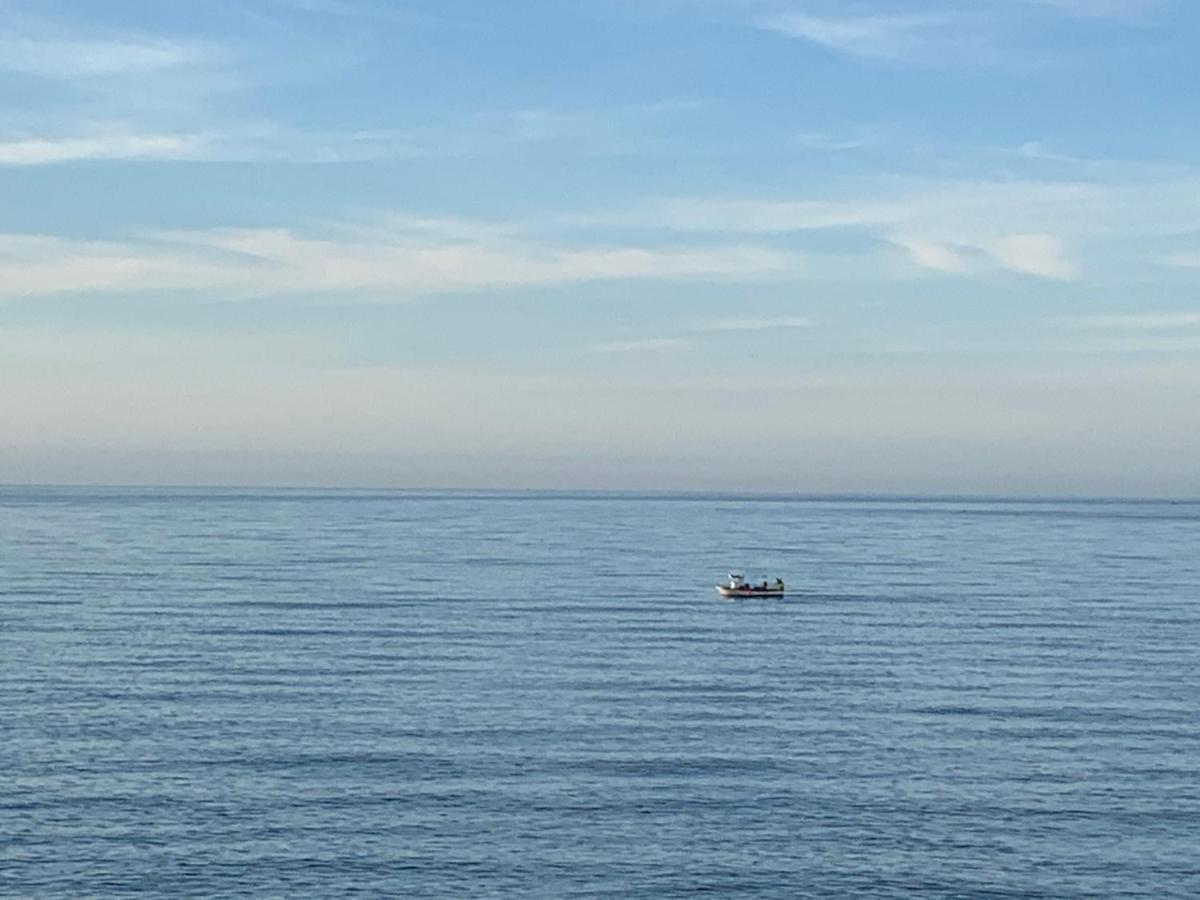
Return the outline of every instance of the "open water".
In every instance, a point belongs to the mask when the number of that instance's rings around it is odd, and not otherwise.
[[[0,488],[0,896],[403,897],[859,896],[1018,897],[1200,896],[1200,503],[859,500],[666,495]],[[721,601],[711,587],[732,567],[788,581],[786,600]]]

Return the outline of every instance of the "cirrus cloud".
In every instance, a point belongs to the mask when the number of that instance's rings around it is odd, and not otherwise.
[[[173,291],[234,297],[290,294],[363,295],[401,298],[422,295],[623,279],[772,279],[796,270],[795,254],[745,245],[647,247],[609,244],[569,246],[528,238],[489,236],[482,226],[473,237],[452,238],[451,233],[464,231],[462,222],[447,228],[426,220],[404,220],[403,224],[361,231],[350,228],[331,234],[303,234],[290,229],[219,229],[158,233],[127,241],[84,241],[45,236],[0,235],[0,298],[76,293]]]

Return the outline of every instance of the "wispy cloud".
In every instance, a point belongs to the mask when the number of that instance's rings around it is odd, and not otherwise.
[[[752,19],[754,26],[860,59],[927,67],[987,67],[1026,69],[1062,64],[1066,56],[1060,51],[1050,56],[1027,38],[1033,28],[1065,18],[1079,20],[1090,19],[1109,24],[1147,25],[1165,4],[1159,0],[1012,0],[973,4],[933,4],[912,1],[905,3],[868,2],[851,5],[808,5],[804,12],[777,12]],[[821,15],[813,9],[837,10]]]
[[[815,323],[810,318],[804,317],[789,316],[761,318],[733,317],[704,320],[694,323],[690,329],[697,332],[749,332],[813,328]]]
[[[796,143],[802,147],[812,150],[825,151],[844,151],[858,149],[867,145],[867,140],[860,138],[851,138],[839,137],[820,132],[801,132],[795,135]]]
[[[980,271],[997,265],[1009,271],[1055,280],[1073,280],[1079,276],[1079,268],[1067,256],[1062,242],[1050,234],[1013,234],[977,244],[963,243],[945,243],[914,237],[898,236],[893,239],[893,243],[905,250],[911,259],[919,268],[947,274],[965,274]]]
[[[943,243],[978,245],[1015,233],[1092,233],[1123,220],[1128,234],[1128,212],[1138,216],[1169,213],[1174,220],[1200,221],[1189,200],[1200,187],[1200,182],[1174,176],[1153,182],[1157,191],[1169,183],[1179,199],[1165,200],[1149,194],[1143,182],[1109,183],[1074,181],[861,178],[828,184],[812,199],[692,198],[653,202],[636,209],[579,219],[582,223],[607,221],[616,224],[714,233],[779,234],[845,228],[898,232]]]
[[[373,63],[371,43],[363,38],[363,22],[428,23],[425,15],[383,0],[273,0],[274,14],[245,13],[252,26],[223,42],[162,35],[84,23],[84,18],[25,17],[0,25],[0,73],[12,72],[61,83],[69,89],[44,92],[49,99],[4,117],[0,127],[0,165],[32,165],[90,159],[139,160],[147,159],[313,163],[492,157],[544,148],[548,154],[568,150],[591,157],[620,157],[662,151],[678,140],[674,127],[704,105],[701,99],[668,96],[621,104],[560,106],[520,105],[489,110],[464,107],[418,118],[384,109],[364,116],[358,128],[332,126],[290,98],[271,100],[254,119],[247,115],[246,95],[256,86],[291,87],[306,80],[338,80],[355,86],[357,75]],[[321,54],[308,54],[298,40],[320,45]],[[126,130],[106,128],[115,121]]]
[[[657,227],[680,231],[719,232],[766,235],[850,227],[875,226],[903,221],[909,213],[898,203],[853,197],[831,200],[764,200],[715,197],[667,200],[650,204],[635,210],[573,217],[569,220],[582,224],[611,224],[638,227]]]
[[[454,239],[435,228],[424,232],[412,225],[392,232],[377,227],[373,233],[303,234],[288,229],[232,229],[162,233],[131,241],[87,242],[48,237],[0,235],[0,297],[35,296],[59,293],[177,291],[206,296],[323,295],[398,298],[444,293],[609,280],[718,279],[751,280],[780,277],[795,270],[795,259],[786,252],[738,245],[648,248],[634,245],[565,245],[525,238],[479,237]]]
[[[200,132],[133,131],[124,122],[102,123],[91,124],[72,135],[41,135],[19,134],[0,138],[0,166],[32,166],[91,160],[151,160],[227,162],[270,162],[304,164],[324,164],[383,160],[408,160],[428,157],[440,152],[431,137],[398,130],[327,132],[290,128],[267,122],[232,122]],[[442,147],[441,155],[467,154],[467,147]]]
[[[37,79],[47,83],[35,88],[36,102],[7,106],[0,129],[0,165],[29,166],[87,160],[172,160],[212,158],[220,140],[218,123],[227,116],[208,103],[216,94],[235,91],[246,85],[242,61],[222,44],[206,39],[178,38],[38,17],[14,17],[0,26],[0,74],[27,91],[29,81]]]
[[[95,159],[118,160],[155,160],[321,164],[391,160],[466,158],[487,157],[535,144],[572,144],[590,155],[618,154],[639,146],[638,140],[629,136],[637,131],[636,121],[650,106],[571,112],[532,108],[471,115],[437,125],[408,128],[381,128],[350,130],[320,130],[291,126],[275,121],[250,121],[210,117],[214,124],[200,132],[178,132],[135,128],[128,120],[83,122],[74,133],[62,134],[62,123],[54,122],[54,129],[38,135],[27,130],[6,135],[0,129],[0,165],[41,165]]]
[[[194,41],[177,41],[159,38],[68,39],[11,34],[0,34],[0,69],[51,79],[73,80],[83,78],[125,75],[144,75],[174,68],[214,62],[223,57],[223,53],[213,45]]]
[[[1062,241],[1055,236],[1044,234],[1018,234],[1004,237],[996,241],[989,249],[998,261],[1010,270],[1055,280],[1072,280],[1078,277],[1079,271],[1075,263],[1068,259]]]
[[[1080,262],[1074,256],[1080,246],[1119,239],[1126,254],[1132,238],[1167,228],[1185,229],[1200,218],[1187,200],[1197,189],[1190,181],[1178,181],[1170,203],[1132,183],[1118,185],[1078,182],[992,181],[929,181],[883,179],[843,183],[839,199],[787,200],[689,199],[652,203],[638,210],[614,214],[606,220],[612,225],[731,235],[780,236],[822,231],[849,231],[900,248],[919,270],[963,275],[1003,269],[1055,280],[1072,280],[1083,274]],[[594,224],[605,221],[604,215],[582,220]]]
[[[1163,264],[1179,268],[1200,269],[1200,251],[1188,252],[1170,254],[1161,258]]]
[[[761,17],[756,23],[762,28],[823,46],[833,50],[859,56],[886,59],[897,59],[911,56],[926,44],[932,32],[942,31],[952,24],[953,20],[944,15],[916,14],[895,15],[883,14],[837,18],[788,13]]]
[[[920,268],[950,274],[960,274],[970,271],[972,267],[967,255],[968,248],[915,237],[897,236],[892,239],[893,243],[907,252],[914,263]]]
[[[1167,331],[1200,328],[1200,312],[1165,312],[1153,313],[1115,314],[1080,316],[1065,321],[1075,327],[1092,330],[1141,331]]]
[[[1010,151],[1020,158],[1031,162],[1055,164],[1062,167],[1073,167],[1086,176],[1099,177],[1107,174],[1127,175],[1138,172],[1149,174],[1160,173],[1169,168],[1165,163],[1150,161],[1137,161],[1114,158],[1088,157],[1054,150],[1039,141],[1026,141]]]
[[[1075,164],[1091,164],[1098,161],[1054,152],[1047,149],[1039,141],[1028,141],[1016,148],[1016,154],[1024,159]]]
[[[87,160],[184,160],[205,158],[211,153],[211,143],[204,135],[186,134],[111,134],[100,136],[51,139],[34,138],[0,141],[0,166],[33,166]]]

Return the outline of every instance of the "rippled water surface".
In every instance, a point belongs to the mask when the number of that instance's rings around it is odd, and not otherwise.
[[[730,896],[1200,896],[1200,503],[815,500],[688,496],[4,488],[0,502],[0,896],[685,896],[699,891]],[[711,587],[731,566],[789,582],[786,600],[721,601]]]

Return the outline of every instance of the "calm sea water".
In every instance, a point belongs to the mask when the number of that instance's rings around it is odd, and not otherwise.
[[[3,896],[686,896],[1200,896],[1200,503],[815,500],[690,496],[5,488],[0,490],[0,888]],[[711,587],[732,567],[789,582],[786,600],[721,601]]]

